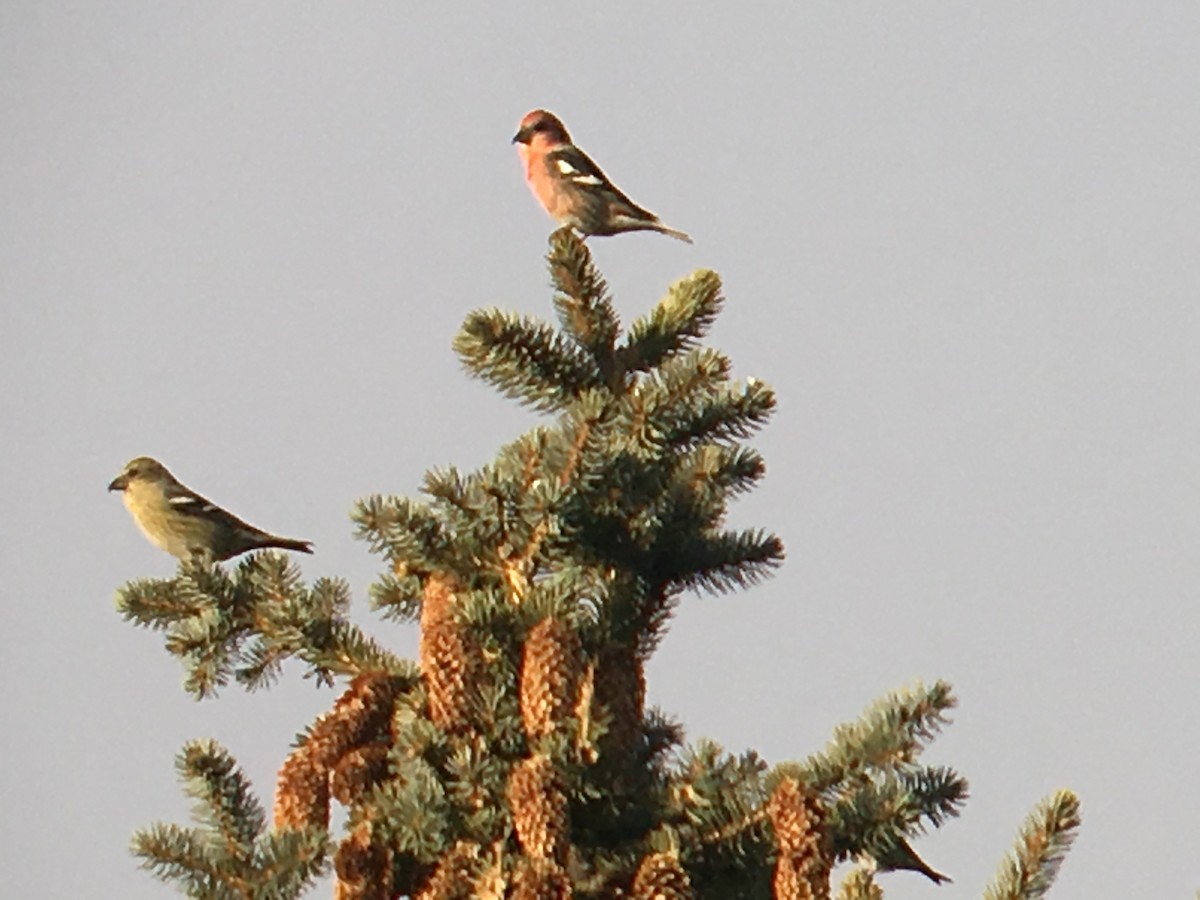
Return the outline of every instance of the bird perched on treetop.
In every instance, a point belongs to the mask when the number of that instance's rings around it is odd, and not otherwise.
[[[264,548],[277,548],[312,554],[312,543],[272,535],[250,525],[184,486],[160,462],[148,457],[138,457],[127,463],[120,474],[109,484],[108,489],[121,491],[124,503],[142,532],[155,545],[182,560],[200,556],[212,561],[222,561],[249,551]]]
[[[652,213],[634,203],[612,183],[598,166],[573,143],[561,120],[547,110],[537,109],[524,115],[514,139],[524,167],[526,180],[533,194],[549,215],[562,225],[572,227],[585,236],[594,235],[604,236],[633,231],[656,231],[689,243],[692,239],[686,233],[666,226]]]

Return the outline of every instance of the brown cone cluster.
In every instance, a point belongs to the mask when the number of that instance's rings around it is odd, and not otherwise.
[[[428,699],[430,719],[442,730],[451,733],[465,730],[471,722],[471,697],[476,661],[469,649],[466,628],[454,617],[454,601],[458,583],[450,576],[432,574],[425,583],[420,626],[420,667]]]
[[[691,900],[693,894],[689,877],[674,854],[668,853],[654,853],[644,858],[639,866],[633,881],[631,891],[634,900]]]
[[[461,842],[444,854],[433,874],[416,896],[416,900],[477,900],[476,884],[483,875],[484,867],[481,859],[478,845],[465,842]]]
[[[797,779],[789,777],[782,780],[767,803],[767,811],[773,826],[778,854],[773,884],[775,900],[830,900],[831,856],[825,834],[825,815],[818,798],[808,793]]]
[[[642,662],[631,647],[611,645],[601,652],[596,663],[594,679],[594,702],[608,717],[608,729],[600,741],[601,755],[625,756],[635,747],[640,734],[643,720],[646,686]]]
[[[524,646],[519,689],[520,707],[526,734],[531,742],[550,734],[563,724],[572,711],[578,697],[583,654],[578,637],[572,629],[556,618],[548,617],[540,622],[529,632]]]
[[[349,805],[355,798],[360,797],[373,786],[383,780],[387,773],[387,758],[391,742],[377,741],[350,751],[343,755],[333,769],[330,784],[332,797],[344,805]]]
[[[329,768],[327,763],[312,753],[306,752],[307,746],[296,749],[285,761],[278,772],[273,812],[275,829],[280,830],[301,828],[307,825],[326,826],[329,820]]]
[[[329,776],[346,754],[374,741],[389,723],[397,693],[396,681],[381,672],[358,675],[328,713],[317,720],[307,741],[291,753],[279,770],[274,805],[274,826],[278,830],[308,826],[329,827]]]
[[[334,857],[334,866],[337,877],[334,892],[334,900],[390,900],[392,888],[392,851],[385,843],[373,840],[369,822],[361,822],[340,845]]]
[[[536,755],[523,760],[513,767],[508,780],[507,795],[518,840],[526,856],[532,859],[552,860],[560,864],[564,862],[569,838],[567,801],[559,783],[558,775],[549,757]]]
[[[569,900],[573,895],[570,879],[564,869],[552,860],[542,859],[522,859],[517,866],[508,896],[509,900]]]

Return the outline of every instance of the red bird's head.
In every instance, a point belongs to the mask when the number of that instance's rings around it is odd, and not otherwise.
[[[568,132],[559,118],[549,111],[541,109],[536,109],[526,114],[521,121],[512,142],[528,145],[536,140],[550,144],[562,144],[571,142]]]

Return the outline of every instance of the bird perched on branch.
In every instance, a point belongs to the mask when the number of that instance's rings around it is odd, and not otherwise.
[[[604,236],[633,231],[655,231],[689,243],[692,239],[685,233],[664,225],[656,215],[637,205],[611,183],[605,174],[584,152],[574,145],[563,123],[552,113],[538,108],[524,115],[514,139],[523,164],[526,180],[533,194],[549,215],[562,225],[572,227],[586,237],[592,235]]]
[[[142,532],[152,543],[181,560],[202,557],[212,562],[221,561],[255,549],[273,548],[312,553],[311,542],[278,537],[252,526],[184,486],[158,461],[149,457],[138,457],[127,463],[121,472],[108,486],[109,491],[121,491],[124,503]]]
[[[873,852],[869,851],[863,854],[860,860],[869,870],[873,869],[881,872],[898,871],[912,871],[922,874],[936,884],[953,881],[950,877],[934,870],[919,857],[908,841],[903,838],[899,838]]]

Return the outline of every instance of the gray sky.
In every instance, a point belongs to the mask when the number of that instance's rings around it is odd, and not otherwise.
[[[550,318],[543,243],[552,226],[524,188],[509,137],[528,108],[548,106],[625,191],[697,239],[693,248],[649,234],[591,242],[627,322],[646,309],[674,279],[704,265],[724,275],[729,304],[712,337],[738,368],[778,389],[780,413],[757,442],[770,467],[762,490],[737,505],[736,522],[773,529],[787,541],[789,562],[774,580],[743,595],[687,598],[650,671],[650,699],[733,751],[754,746],[772,761],[805,756],[879,694],[917,679],[949,678],[962,707],[928,759],[956,766],[973,785],[966,815],[917,848],[956,883],[937,891],[913,874],[885,878],[888,898],[978,896],[1034,803],[1061,785],[1081,794],[1085,824],[1054,898],[1188,897],[1200,883],[1196,626],[1200,531],[1198,376],[1200,185],[1200,10],[1195,3],[1076,2],[808,4],[524,4],[517,14],[497,4],[177,3],[10,1],[0,6],[0,344],[5,602],[0,608],[0,675],[9,689],[3,720],[0,831],[7,896],[170,897],[126,853],[130,832],[155,820],[187,821],[171,760],[185,740],[212,735],[231,748],[267,803],[291,737],[334,700],[290,669],[276,690],[195,704],[157,636],[122,623],[111,596],[126,579],[173,574],[174,561],[142,540],[106,483],[132,455],[158,455],[187,483],[258,525],[317,543],[304,575],[349,577],[360,622],[379,562],[351,537],[350,505],[368,492],[414,493],[428,466],[476,467],[535,419],[462,374],[449,342],[470,309],[494,304]],[[371,630],[410,656],[416,631],[377,622]]]

